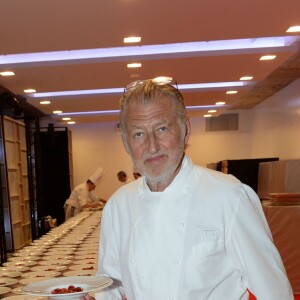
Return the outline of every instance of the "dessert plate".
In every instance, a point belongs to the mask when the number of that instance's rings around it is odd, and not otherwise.
[[[22,288],[22,293],[38,296],[46,296],[54,300],[66,300],[70,299],[75,300],[80,299],[86,294],[91,291],[103,289],[111,285],[113,282],[112,278],[101,276],[82,276],[80,277],[75,276],[71,277],[63,277],[50,279],[30,284]],[[67,288],[71,285],[75,287],[80,287],[83,291],[66,294],[55,294],[51,293],[56,289],[60,289]]]

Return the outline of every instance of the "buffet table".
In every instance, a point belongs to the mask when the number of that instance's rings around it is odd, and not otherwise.
[[[291,204],[278,203],[271,201],[263,201],[262,203],[265,214],[272,233],[274,242],[279,251],[286,269],[287,274],[292,286],[294,293],[300,293],[300,205],[298,204],[291,205]]]
[[[69,276],[94,276],[97,270],[99,238],[100,232],[100,224],[102,211],[84,211],[59,226],[54,228],[48,233],[12,255],[0,270],[0,299],[14,300],[21,299],[47,299],[47,297],[40,297],[29,295],[21,295],[20,289],[26,285],[43,280],[54,278]],[[90,292],[93,296],[95,292]]]

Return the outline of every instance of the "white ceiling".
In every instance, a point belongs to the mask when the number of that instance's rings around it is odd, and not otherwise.
[[[0,84],[17,95],[23,95],[26,88],[35,88],[39,94],[45,92],[122,88],[133,80],[153,78],[162,75],[174,77],[178,85],[196,83],[237,82],[242,75],[253,75],[253,84],[242,88],[230,88],[238,91],[237,95],[226,95],[227,88],[210,89],[191,91],[182,90],[187,106],[213,105],[218,101],[226,101],[228,106],[217,113],[234,108],[250,108],[291,81],[300,76],[299,55],[299,33],[290,34],[285,31],[291,26],[300,25],[300,0],[174,0],[170,1],[146,0],[19,0],[1,0],[0,37],[0,71],[11,70],[17,75],[10,77],[0,77]],[[133,54],[121,57],[108,57],[100,59],[80,59],[69,61],[56,61],[40,63],[7,63],[6,59],[13,54],[105,48],[109,48],[109,54],[124,47],[123,38],[129,36],[142,36],[141,43],[126,47],[126,53],[143,50],[146,46],[164,44],[174,44],[179,49],[179,43],[218,41],[250,38],[255,45],[257,38],[294,36],[298,39],[294,44],[284,47],[264,48],[260,50],[238,50],[168,54],[150,56]],[[109,95],[90,95],[62,97],[44,97],[52,103],[44,107],[38,102],[45,99],[25,96],[28,102],[46,114],[52,114],[52,110],[61,110],[65,113],[110,110],[117,110],[120,93]],[[76,123],[89,122],[117,121],[117,114],[94,114],[82,116],[71,116]],[[260,56],[265,54],[277,54],[276,60],[271,61],[259,61]],[[131,62],[142,62],[142,67],[138,69],[129,69],[125,66]],[[207,109],[193,110],[191,114],[203,116]],[[289,73],[277,73],[287,66],[291,69]],[[285,81],[280,84],[279,79]]]

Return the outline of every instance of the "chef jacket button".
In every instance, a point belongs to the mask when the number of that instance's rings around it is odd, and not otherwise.
[[[180,261],[176,259],[172,262],[175,264],[178,264],[179,262]]]
[[[174,299],[174,295],[169,295],[169,299]]]
[[[180,221],[179,226],[183,228],[185,225],[182,221],[181,223]]]

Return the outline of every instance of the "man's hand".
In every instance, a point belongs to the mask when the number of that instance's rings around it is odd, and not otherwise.
[[[84,298],[83,296],[80,300],[94,300],[96,299],[92,297],[87,294],[87,296],[86,294]]]

